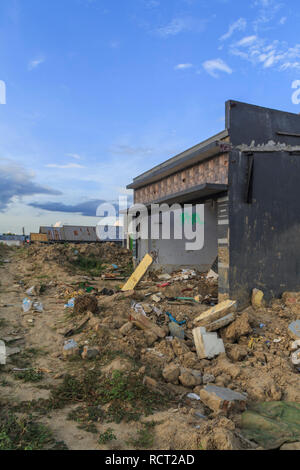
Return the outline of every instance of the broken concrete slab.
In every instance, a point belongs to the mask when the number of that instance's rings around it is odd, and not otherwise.
[[[165,331],[161,328],[155,324],[144,315],[141,313],[134,310],[130,313],[130,320],[134,322],[139,328],[146,330],[152,330],[158,337],[163,338],[167,335],[166,331]]]
[[[201,326],[205,326],[223,317],[229,313],[236,311],[237,306],[237,302],[232,300],[226,300],[222,302],[204,312],[196,318],[195,317],[194,323],[197,324],[201,323]]]
[[[222,412],[226,414],[233,409],[237,411],[243,411],[246,409],[247,395],[225,388],[214,385],[206,385],[200,392],[200,397],[203,403],[207,406],[213,411],[218,412]]]
[[[6,347],[4,341],[0,340],[0,365],[5,365],[6,363]]]
[[[215,331],[228,325],[234,321],[236,317],[235,313],[231,313],[219,319],[214,321],[208,325],[207,324],[206,329],[208,332]]]
[[[300,339],[300,320],[296,320],[290,324],[288,328],[288,332],[291,337],[296,340]]]
[[[199,359],[205,359],[203,358],[211,359],[216,356],[220,354],[225,352],[224,344],[222,339],[218,338],[217,333],[213,333],[207,332],[204,327],[200,327],[193,329],[193,333],[194,341]]]

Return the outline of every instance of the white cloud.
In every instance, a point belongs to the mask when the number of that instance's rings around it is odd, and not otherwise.
[[[286,22],[287,21],[287,17],[283,17],[279,20],[279,24],[282,25],[284,25]]]
[[[277,66],[279,71],[283,71],[289,69],[299,69],[300,51],[300,43],[292,47],[291,47],[284,41],[275,40],[270,42],[257,36],[251,36],[247,38],[244,38],[240,41],[231,45],[230,50],[231,53],[244,59],[249,61],[255,65],[260,65],[265,69],[271,68]]]
[[[283,4],[278,2],[277,0],[255,0],[254,7],[258,7],[258,16],[254,22],[253,21],[254,30],[257,31],[263,26],[265,27],[268,23],[272,22],[275,18],[280,9],[282,8]]]
[[[232,74],[232,69],[221,59],[220,58],[216,59],[208,60],[203,63],[203,67],[208,74],[215,78],[218,78],[218,73],[216,72],[224,72],[228,74]]]
[[[237,45],[235,46],[247,46],[251,44],[258,39],[256,35],[251,35],[253,36],[248,36],[243,38],[235,44]]]
[[[36,68],[40,65],[45,62],[45,58],[43,57],[37,57],[39,58],[32,59],[28,64],[28,70],[30,70],[30,71]]]
[[[158,28],[156,32],[160,36],[165,38],[170,36],[174,36],[180,33],[185,32],[192,31],[201,32],[205,29],[207,21],[201,19],[197,20],[192,17],[178,17],[173,19],[170,23],[165,26]]]
[[[247,25],[247,21],[243,18],[241,18],[239,19],[229,26],[229,28],[226,34],[222,35],[220,38],[221,41],[224,41],[228,39],[232,36],[235,31],[244,31]]]
[[[85,168],[85,167],[76,163],[69,163],[64,165],[54,164],[47,164],[46,167],[49,168],[69,169],[81,168]]]
[[[181,70],[188,69],[193,67],[193,64],[189,63],[182,63],[180,64],[179,64],[175,66],[175,70]]]

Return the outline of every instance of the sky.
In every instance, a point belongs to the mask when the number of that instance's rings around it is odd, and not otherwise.
[[[119,195],[132,195],[126,188],[135,176],[224,129],[224,103],[228,98],[300,114],[300,40],[299,35],[300,5],[298,0],[209,0],[0,0],[0,232],[38,231],[40,225],[51,225],[59,221],[63,223],[91,225],[97,223],[96,208],[101,201],[117,202]]]

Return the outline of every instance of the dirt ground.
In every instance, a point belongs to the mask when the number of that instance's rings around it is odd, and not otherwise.
[[[0,248],[0,339],[5,342],[8,353],[6,365],[0,365],[0,404],[4,414],[0,415],[0,436],[6,436],[4,441],[0,439],[0,448],[67,448],[71,450],[116,449],[206,450],[255,449],[258,445],[244,437],[241,427],[241,413],[234,411],[228,414],[214,412],[199,400],[188,398],[189,393],[199,394],[204,385],[203,376],[209,377],[206,382],[249,395],[246,404],[269,401],[284,401],[300,403],[300,372],[291,362],[291,339],[288,333],[288,325],[300,317],[300,303],[289,303],[289,296],[273,301],[270,306],[254,309],[250,306],[230,325],[217,332],[224,341],[226,352],[211,360],[198,359],[192,335],[193,320],[217,301],[217,284],[201,272],[187,279],[171,280],[170,286],[153,274],[146,275],[134,292],[124,293],[119,290],[132,271],[131,256],[127,250],[111,245],[35,245],[14,249]],[[25,445],[13,441],[11,429],[5,430],[6,416],[14,416],[16,420],[24,420],[29,426],[41,425],[46,437],[42,443],[30,435]],[[141,306],[149,319],[165,332],[163,339],[150,331],[139,329],[132,319],[133,312]],[[178,321],[184,321],[185,339],[170,338],[168,311]],[[182,380],[170,382],[161,373],[170,365],[180,367]],[[22,311],[23,298],[42,303],[44,311],[35,311],[34,306],[27,312]],[[72,349],[64,350],[65,341],[75,340],[77,346]],[[176,297],[196,297],[198,302],[174,299]],[[75,307],[64,307],[71,299],[75,299]],[[202,377],[197,383],[190,378],[198,375]],[[25,292],[34,286],[30,295]]]

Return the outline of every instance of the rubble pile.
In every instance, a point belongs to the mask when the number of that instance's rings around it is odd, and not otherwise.
[[[264,301],[262,292],[254,289],[251,306],[239,312],[237,302],[229,300],[217,304],[217,275],[184,270],[171,274],[148,271],[133,290],[122,291],[122,283],[112,278],[101,277],[95,282],[83,280],[72,285],[62,279],[55,282],[48,280],[47,294],[65,313],[65,319],[58,329],[60,349],[56,357],[64,362],[75,357],[84,364],[90,361],[99,361],[108,354],[114,354],[113,360],[102,370],[106,374],[118,369],[128,373],[135,367],[143,378],[143,384],[151,389],[169,396],[173,404],[167,415],[168,430],[159,413],[152,418],[158,421],[156,433],[174,444],[182,434],[182,429],[189,430],[177,448],[235,449],[256,448],[259,444],[244,437],[242,425],[242,416],[245,410],[259,402],[300,402],[300,293],[284,293],[281,299],[275,299],[269,305]],[[101,253],[102,259],[114,264],[111,271],[129,263],[129,254],[126,250],[109,246],[30,246],[27,255],[27,261],[65,260],[74,255],[74,249],[81,253]],[[25,294],[29,287],[33,295],[32,300],[39,301],[40,293],[28,282],[22,287]],[[32,310],[25,314],[33,315]]]

